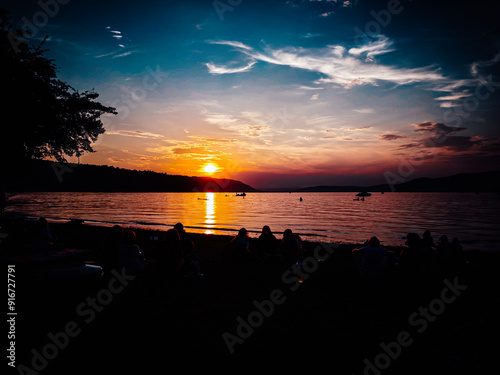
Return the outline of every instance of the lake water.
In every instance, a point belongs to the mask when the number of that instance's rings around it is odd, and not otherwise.
[[[31,218],[45,217],[51,221],[74,219],[85,220],[86,224],[107,225],[117,224],[166,230],[179,221],[191,232],[213,234],[235,234],[242,226],[250,231],[251,237],[257,237],[263,225],[269,225],[278,238],[287,227],[307,240],[343,243],[361,243],[374,234],[386,245],[404,245],[404,235],[410,232],[423,233],[426,229],[430,230],[436,243],[443,233],[450,238],[457,237],[468,251],[473,249],[493,251],[500,249],[499,235],[500,198],[499,194],[447,193],[374,193],[363,201],[354,201],[355,193],[248,193],[244,198],[233,193],[20,193],[9,197],[7,212],[16,212]]]

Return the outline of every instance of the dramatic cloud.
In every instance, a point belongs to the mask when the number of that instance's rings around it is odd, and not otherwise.
[[[415,132],[431,132],[436,134],[440,134],[447,135],[460,131],[467,129],[463,127],[451,127],[446,125],[442,123],[438,123],[430,121],[424,121],[426,122],[415,124],[411,124],[416,127]]]
[[[388,141],[392,141],[394,140],[408,138],[408,136],[404,136],[396,134],[382,134],[384,135],[380,135],[379,138],[381,140]]]
[[[472,137],[464,136],[459,136],[453,135],[442,138],[434,137],[425,138],[421,140],[420,144],[424,147],[430,147],[447,148],[453,151],[465,151],[469,150],[474,146],[480,143],[482,141],[473,141]]]
[[[444,148],[456,152],[468,151],[473,149],[475,152],[479,152],[483,146],[487,146],[490,140],[480,136],[460,136],[455,134],[458,132],[467,129],[463,127],[451,127],[444,124],[430,121],[426,121],[418,124],[412,124],[412,126],[416,127],[415,132],[424,133],[429,133],[430,136],[421,138],[417,141],[399,146],[400,149],[419,148],[426,148],[430,149],[435,148]],[[392,137],[392,133],[386,135],[380,136],[380,139],[388,140],[399,139]]]

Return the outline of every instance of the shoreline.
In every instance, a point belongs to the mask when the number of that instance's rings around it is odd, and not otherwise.
[[[93,220],[84,220],[69,218],[58,218],[46,217],[52,227],[62,228],[69,221],[81,222],[87,227],[95,227],[96,231],[116,225],[143,233],[149,232],[156,233],[154,232],[163,233],[172,228],[174,224],[155,223],[145,222],[109,222]],[[206,236],[233,237],[238,233],[239,228],[207,228],[200,226],[184,226],[190,235],[196,236],[202,239]],[[363,246],[363,242],[354,242],[339,240],[319,233],[297,232],[293,232],[300,236],[303,242],[311,243],[334,244],[338,244],[353,247]],[[464,252],[473,253],[495,253],[500,252],[500,249],[491,248],[491,250],[487,249],[483,244],[476,249],[473,241],[464,240],[459,242],[462,244]],[[404,236],[400,237],[401,244],[395,244],[393,240],[391,244],[386,244],[383,238],[374,233],[366,233],[366,242],[370,236],[378,236],[382,246],[389,249],[393,249],[400,251],[405,247],[404,243],[405,241]],[[11,220],[17,217],[24,218],[27,222],[32,223],[38,219],[38,216],[27,215],[15,212],[6,212],[3,216],[4,220]],[[260,229],[251,229],[247,228],[251,241],[255,240],[260,234]],[[282,231],[275,231],[274,233],[277,239],[281,240],[282,235]],[[432,237],[437,243],[437,235]],[[214,233],[204,233],[210,231]]]
[[[101,223],[89,222],[82,220],[64,220],[49,220],[49,228],[54,236],[61,242],[55,247],[72,247],[87,250],[91,252],[98,253],[113,225],[118,225],[124,230],[130,230],[134,231],[137,237],[137,242],[140,248],[144,250],[148,254],[151,248],[155,246],[165,235],[166,231],[174,227],[161,225],[161,228],[152,228],[146,225],[133,225],[108,223],[106,226]],[[229,234],[211,233],[209,234],[191,231],[186,226],[186,231],[193,240],[198,251],[201,251],[201,256],[219,258],[225,247],[229,243],[233,237],[237,235],[238,230],[231,230],[235,234]],[[353,243],[338,241],[321,241],[321,235],[318,240],[301,239],[306,253],[318,245],[335,246],[340,246],[345,249],[351,249],[362,247],[364,243]],[[248,230],[249,234],[250,247],[254,246],[261,232]],[[69,244],[65,244],[64,241],[70,235],[74,235],[73,228],[77,228],[81,233]],[[35,225],[36,219],[26,220],[28,232],[32,231]],[[385,248],[399,253],[405,246],[384,246]],[[280,242],[282,238],[282,232],[274,232],[275,237]],[[308,234],[298,233],[302,237],[308,237]],[[17,218],[15,214],[6,220]],[[76,224],[72,228],[71,224]]]

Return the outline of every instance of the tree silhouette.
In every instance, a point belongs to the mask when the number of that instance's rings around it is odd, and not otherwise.
[[[116,114],[115,108],[107,107],[96,101],[98,95],[94,90],[79,92],[57,78],[57,70],[53,60],[44,56],[45,50],[41,49],[46,38],[36,47],[29,44],[27,32],[17,27],[3,9],[0,13],[0,59],[2,66],[0,73],[0,80],[4,95],[1,100],[3,123],[0,139],[0,162],[3,170],[17,168],[27,160],[34,158],[54,157],[61,162],[66,161],[65,156],[80,156],[86,152],[93,152],[92,143],[96,141],[99,135],[105,132],[100,117],[107,113]]]

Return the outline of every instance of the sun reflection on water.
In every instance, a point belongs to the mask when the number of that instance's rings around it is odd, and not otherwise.
[[[215,205],[214,193],[206,192],[205,195],[206,208],[205,209],[205,226],[207,229],[203,232],[206,234],[214,234],[214,230],[208,228],[214,228],[216,223],[215,216],[215,210],[216,206]]]

